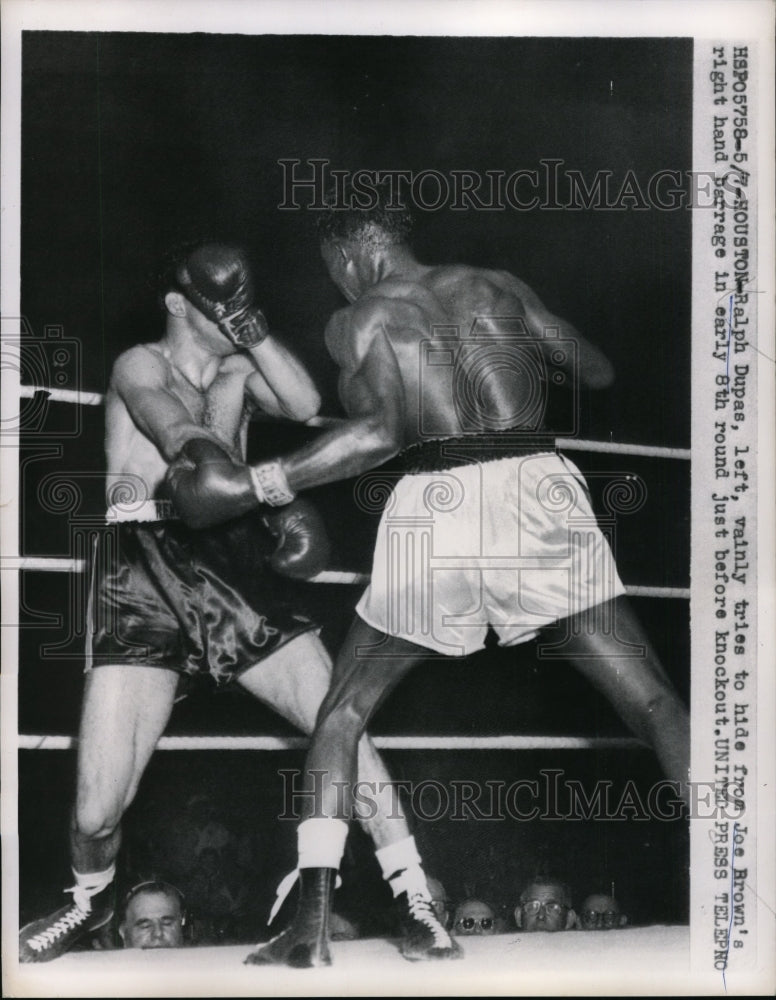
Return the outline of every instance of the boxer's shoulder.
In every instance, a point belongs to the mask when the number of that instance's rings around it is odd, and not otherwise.
[[[121,353],[113,364],[111,375],[111,387],[120,389],[122,385],[143,382],[150,385],[166,383],[170,375],[170,364],[159,345],[154,343],[141,343],[133,346]]]
[[[246,354],[241,352],[229,355],[222,359],[217,373],[222,376],[239,376],[246,377],[256,371],[256,366],[250,357]]]
[[[411,326],[422,312],[415,304],[376,294],[369,294],[334,314],[327,325],[325,337],[327,346],[332,357],[341,367],[346,368],[359,364],[369,351],[376,337],[383,333],[390,335],[391,330],[397,327]]]

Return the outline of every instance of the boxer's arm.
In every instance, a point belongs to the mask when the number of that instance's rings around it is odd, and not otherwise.
[[[253,271],[247,255],[239,246],[215,242],[203,245],[192,252],[176,273],[179,285],[186,298],[205,316],[238,348],[249,354],[259,375],[248,388],[260,406],[268,412],[298,420],[310,419],[317,412],[320,401],[310,377],[292,353],[271,334],[266,318],[256,303]]]
[[[398,364],[384,326],[381,303],[369,300],[335,314],[327,328],[326,337],[330,352],[340,368],[340,393],[349,418],[325,431],[309,444],[282,458],[281,465],[290,487],[294,492],[334,481],[355,477],[383,463],[398,453],[403,444],[404,390]]]
[[[559,338],[573,341],[577,344],[576,359],[569,357],[568,362],[560,366],[571,376],[578,379],[583,387],[592,389],[605,388],[612,384],[614,377],[614,369],[607,357],[583,336],[572,324],[551,312],[529,286],[507,272],[498,272],[499,285],[505,293],[504,301],[499,303],[498,310],[500,315],[510,315],[509,298],[518,299],[522,305],[529,333],[540,343],[545,354],[550,355],[554,348],[553,339],[545,336],[544,332],[548,327],[557,329]]]
[[[257,369],[246,379],[246,390],[250,398],[266,414],[276,417],[283,417],[302,422],[309,420],[319,412],[321,400],[320,395],[308,372],[297,358],[273,336],[269,335],[263,342],[248,351]]]
[[[127,351],[118,358],[113,368],[110,385],[123,402],[136,426],[157,448],[167,462],[173,461],[185,443],[192,438],[203,438],[218,443],[218,437],[195,422],[184,405],[168,388],[164,363],[155,353],[141,344]]]

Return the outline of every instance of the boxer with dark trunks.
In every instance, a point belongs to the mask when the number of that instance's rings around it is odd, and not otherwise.
[[[89,650],[79,737],[76,798],[71,821],[72,899],[48,916],[27,925],[20,933],[20,961],[49,962],[107,923],[113,915],[115,863],[121,842],[121,821],[166,724],[181,685],[207,674],[219,685],[237,683],[309,734],[330,680],[331,662],[312,621],[279,599],[277,573],[307,580],[324,568],[329,552],[322,521],[309,501],[292,499],[277,489],[277,469],[270,463],[251,468],[244,463],[249,418],[254,411],[305,422],[318,411],[319,395],[303,366],[269,331],[264,316],[255,304],[249,263],[240,248],[201,241],[172,251],[162,270],[158,288],[167,326],[161,340],[130,348],[114,364],[106,400],[107,514],[105,531],[95,548],[91,569]],[[420,859],[381,760],[366,736],[359,744],[358,767],[362,780],[373,783],[376,814],[362,821],[375,843],[378,861],[395,895],[407,894],[407,886],[426,887]],[[456,951],[440,924],[412,918],[407,903],[407,934],[401,946],[409,958],[436,958]],[[244,503],[234,488],[219,499],[209,481],[223,469],[249,478],[251,503]],[[329,824],[308,839],[308,857],[317,865]],[[303,947],[291,960],[308,965]]]

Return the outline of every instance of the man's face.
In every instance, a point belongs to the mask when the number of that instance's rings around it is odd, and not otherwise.
[[[350,302],[355,301],[363,290],[356,271],[355,263],[344,251],[341,245],[335,242],[326,242],[321,245],[321,255],[325,264],[330,277],[333,282]]]
[[[147,949],[180,947],[183,943],[183,924],[180,901],[176,898],[165,893],[155,892],[141,892],[130,900],[120,932],[125,948],[140,948]]]
[[[212,353],[223,357],[236,353],[237,348],[226,335],[222,333],[215,321],[209,319],[204,314],[180,292],[170,291],[165,297],[165,307],[170,315],[186,322],[190,333],[194,334],[200,343]]]
[[[453,926],[453,933],[458,936],[481,935],[487,935],[495,933],[495,918],[493,910],[486,904],[478,900],[468,900],[458,906],[455,915]]]
[[[522,894],[520,903],[515,912],[516,921],[523,931],[531,932],[538,931],[554,932],[565,930],[574,923],[574,916],[568,905],[563,888],[559,883],[536,883],[528,886]]]
[[[615,898],[602,894],[593,894],[585,899],[582,908],[580,917],[582,929],[587,930],[607,930],[619,928],[624,925],[625,919],[621,913],[620,906]]]

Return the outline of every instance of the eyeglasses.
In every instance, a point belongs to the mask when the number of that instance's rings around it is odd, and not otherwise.
[[[557,916],[559,915],[569,907],[554,901],[546,902],[534,899],[521,903],[522,910],[528,915],[537,915],[542,909],[547,915]]]
[[[585,911],[582,915],[583,922],[586,924],[596,925],[597,926],[601,924],[608,925],[613,925],[618,921],[620,914],[615,911]]]
[[[483,930],[488,930],[492,929],[494,923],[493,918],[480,918],[478,919],[470,917],[458,919],[457,926],[459,926],[465,930],[473,930],[477,925]]]

